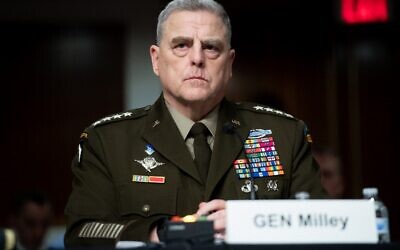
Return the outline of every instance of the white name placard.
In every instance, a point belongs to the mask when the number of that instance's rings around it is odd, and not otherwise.
[[[378,240],[377,236],[375,215],[373,203],[367,200],[257,200],[253,201],[247,200],[242,200],[238,201],[227,201],[226,214],[227,212],[226,238],[226,242],[230,244],[274,244],[329,243],[376,243]]]

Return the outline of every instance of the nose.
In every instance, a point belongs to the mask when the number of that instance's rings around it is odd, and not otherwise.
[[[201,45],[199,44],[195,44],[191,49],[190,53],[190,57],[191,65],[194,66],[201,68],[204,67],[204,61],[205,57],[204,52]]]

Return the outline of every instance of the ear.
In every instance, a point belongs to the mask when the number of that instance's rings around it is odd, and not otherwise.
[[[159,66],[158,68],[159,60],[159,47],[155,45],[152,45],[150,48],[150,54],[152,63],[153,71],[158,77],[159,75]]]
[[[232,67],[235,57],[235,51],[234,49],[230,49],[229,54],[230,72],[231,70],[230,77],[232,77]]]

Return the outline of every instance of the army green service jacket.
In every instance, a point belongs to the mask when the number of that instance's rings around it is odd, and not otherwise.
[[[241,138],[247,138],[251,129],[271,130],[284,174],[254,179],[258,189],[256,193],[256,199],[289,199],[298,191],[308,191],[312,197],[318,198],[325,195],[319,179],[319,169],[312,157],[304,123],[282,112],[260,105],[248,103],[234,104],[225,100],[221,102],[212,156],[207,183],[202,182],[193,160],[178,129],[161,97],[154,105],[106,117],[92,124],[81,136],[79,151],[72,164],[72,169],[74,176],[72,192],[65,210],[68,221],[65,239],[66,246],[74,246],[115,244],[117,240],[133,240],[148,241],[149,233],[156,222],[165,217],[177,215],[182,216],[195,213],[200,202],[215,199],[233,200],[238,199],[249,199],[250,195],[246,190],[246,179],[240,179],[232,163],[238,159],[246,159]],[[227,122],[233,122],[240,136],[223,132],[223,126]]]

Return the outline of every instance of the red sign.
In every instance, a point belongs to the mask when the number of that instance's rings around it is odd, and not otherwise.
[[[383,22],[388,22],[388,7],[387,0],[341,0],[342,5],[341,6],[341,15],[342,19],[345,23],[352,24],[362,23]]]

